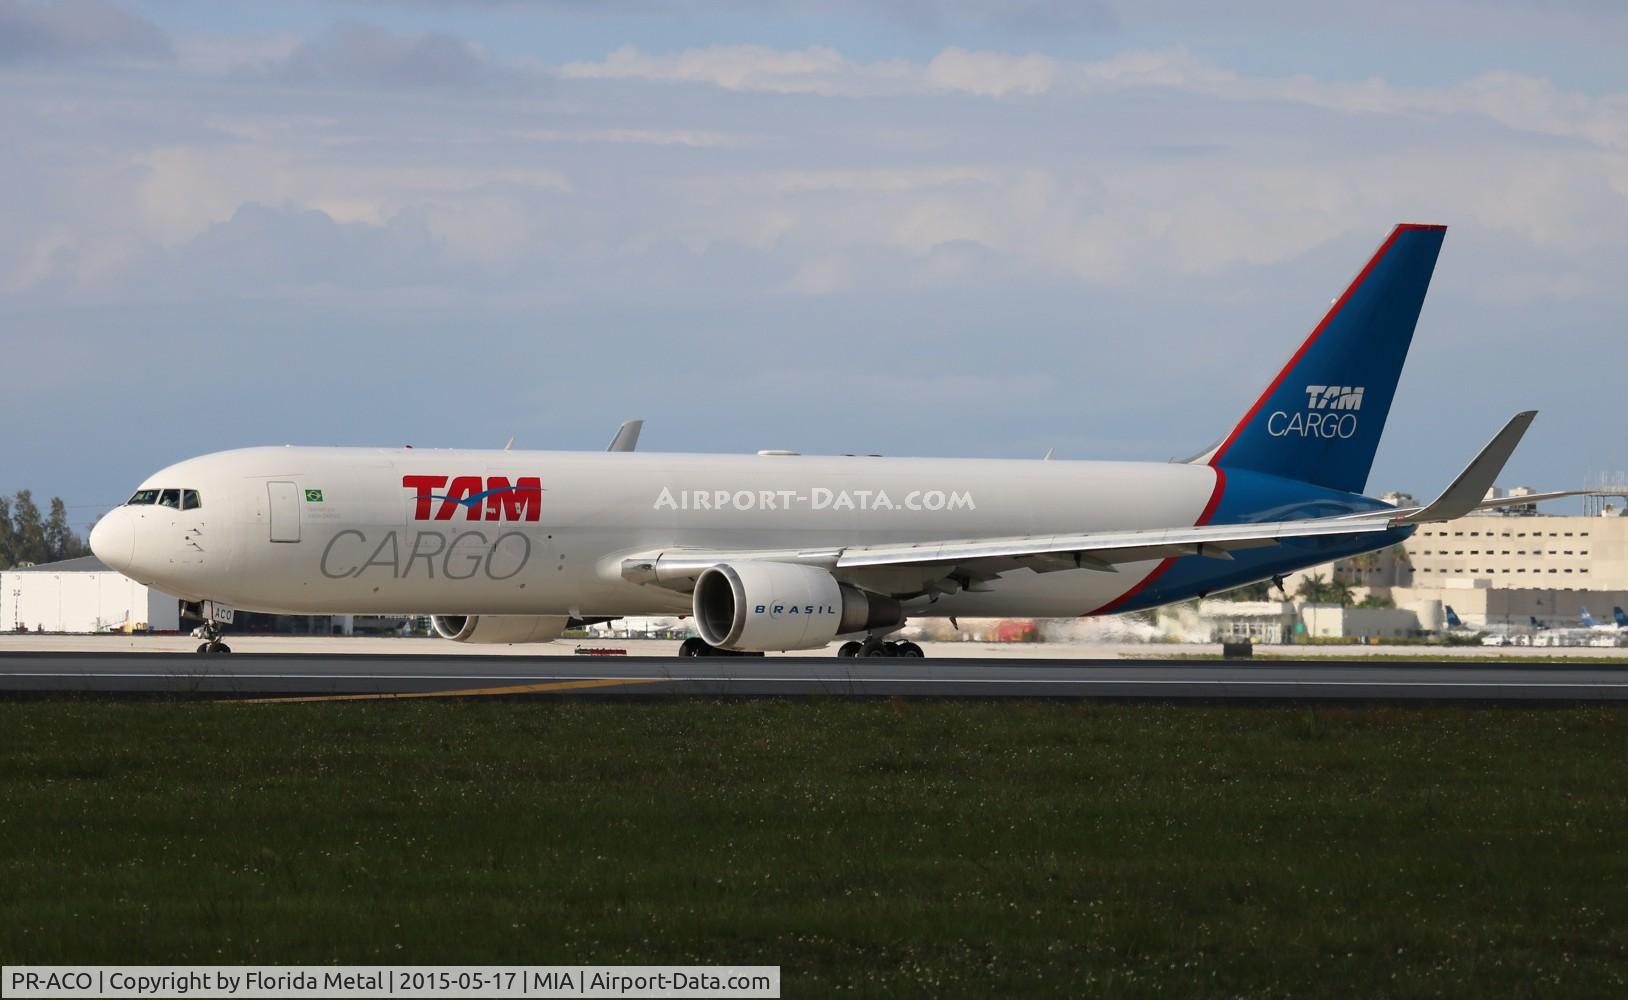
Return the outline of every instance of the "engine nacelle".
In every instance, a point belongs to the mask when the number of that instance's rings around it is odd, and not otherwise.
[[[483,644],[507,644],[548,642],[560,637],[570,621],[569,616],[548,616],[472,615],[468,616],[432,616],[431,621],[434,632],[440,637],[457,642]]]
[[[694,618],[700,635],[710,645],[727,650],[755,652],[821,648],[838,635],[897,625],[904,619],[899,601],[842,584],[824,569],[793,564],[755,561],[711,566],[697,578],[693,599]]]

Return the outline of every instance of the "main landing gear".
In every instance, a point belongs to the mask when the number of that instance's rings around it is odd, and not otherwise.
[[[841,657],[885,657],[922,658],[925,654],[919,645],[906,641],[887,641],[873,637],[863,641],[848,641],[840,647],[837,655]],[[681,643],[678,653],[679,657],[716,657],[765,656],[763,652],[747,652],[727,650],[712,646],[699,637],[691,637]]]
[[[681,643],[678,655],[682,657],[718,657],[763,656],[763,652],[748,652],[727,650],[712,646],[699,637],[690,637]]]
[[[851,641],[843,643],[836,654],[840,657],[884,657],[923,658],[924,653],[920,645],[907,641],[886,641],[872,637],[862,641]]]

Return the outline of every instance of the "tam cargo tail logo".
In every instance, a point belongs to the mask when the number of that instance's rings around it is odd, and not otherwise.
[[[1266,424],[1267,434],[1279,438],[1288,437],[1348,440],[1357,434],[1359,427],[1357,412],[1362,408],[1365,386],[1309,385],[1304,388],[1307,396],[1307,411],[1292,413],[1281,410],[1272,413]]]
[[[456,476],[404,475],[402,481],[403,487],[414,491],[415,504],[412,518],[417,521],[452,520],[461,507],[468,521],[539,521],[542,489],[539,477],[519,477],[512,485],[507,477]]]

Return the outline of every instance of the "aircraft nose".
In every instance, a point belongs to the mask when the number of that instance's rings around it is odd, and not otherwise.
[[[128,570],[133,561],[135,538],[135,531],[129,511],[121,507],[110,512],[99,520],[93,528],[89,538],[89,544],[93,553],[100,561],[112,568],[121,571]]]

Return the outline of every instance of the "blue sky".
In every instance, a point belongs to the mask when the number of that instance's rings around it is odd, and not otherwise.
[[[1509,478],[1545,488],[1576,486],[1590,470],[1628,468],[1620,421],[1628,256],[1628,7],[1602,0],[1344,4],[1144,2],[456,2],[249,3],[0,1],[0,322],[9,376],[0,403],[0,487],[64,495],[83,524],[154,468],[202,451],[268,442],[601,448],[620,420],[643,416],[651,450],[805,451],[1161,459],[1196,452],[1224,432],[1395,221],[1446,222],[1450,232],[1370,488],[1436,489],[1517,408],[1543,410]]]

